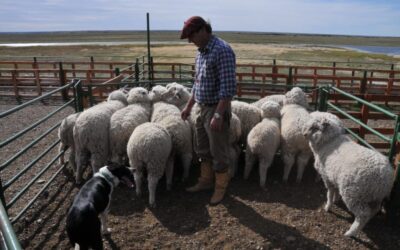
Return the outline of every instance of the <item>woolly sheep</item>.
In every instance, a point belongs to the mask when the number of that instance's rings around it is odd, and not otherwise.
[[[75,148],[73,136],[73,128],[76,122],[77,117],[80,115],[80,111],[79,113],[75,113],[70,115],[64,119],[63,120],[60,125],[58,132],[58,134],[60,141],[59,151],[60,153],[70,148],[69,160],[69,164],[71,164],[73,170],[76,171],[75,156]],[[65,162],[64,154],[63,152],[60,156],[59,162],[62,166]]]
[[[109,149],[109,135],[110,119],[113,113],[124,107],[127,102],[125,95],[122,91],[116,90],[111,93],[107,102],[103,102],[88,109],[82,112],[77,119],[73,130],[73,134],[75,146],[76,174],[76,181],[78,185],[82,180],[83,167],[89,163],[89,155],[90,157],[93,173],[97,172],[99,169],[107,163],[110,154]]]
[[[284,170],[283,181],[287,182],[291,170],[297,157],[297,173],[296,182],[300,184],[305,167],[312,155],[312,153],[307,142],[302,133],[302,129],[310,118],[310,115],[304,106],[308,106],[306,96],[302,90],[296,87],[285,94],[285,98],[284,105],[281,111],[281,146],[284,165]]]
[[[244,145],[246,142],[246,140],[249,133],[252,128],[261,121],[261,109],[258,108],[247,103],[240,101],[233,101],[231,102],[232,112],[238,116],[241,123],[241,130],[242,130],[241,141]]]
[[[349,237],[355,236],[376,213],[380,210],[383,199],[389,197],[394,181],[394,171],[386,157],[377,151],[369,149],[357,144],[344,134],[343,126],[339,125],[335,120],[323,115],[317,114],[312,117],[303,130],[304,136],[308,139],[315,158],[315,168],[320,174],[327,189],[327,202],[324,208],[326,212],[329,211],[334,201],[341,196],[343,201],[346,206],[354,215],[355,219],[349,230],[344,235]]]
[[[284,98],[285,100],[285,95],[281,94],[275,94],[277,95],[272,95],[266,96],[260,99],[255,102],[254,102],[250,104],[259,108],[267,101],[273,101],[277,103],[281,106],[283,106]]]
[[[110,123],[110,128],[109,133],[110,139],[111,161],[119,164],[123,164],[123,160],[126,155],[126,147],[130,136],[136,127],[141,124],[150,121],[151,103],[148,91],[141,87],[138,87],[130,89],[128,97],[130,105],[127,106],[117,111],[111,116]]]
[[[244,174],[244,178],[248,179],[250,173],[256,159],[257,157],[259,160],[259,164],[260,186],[264,189],[267,176],[267,172],[272,162],[280,144],[280,112],[281,108],[278,103],[271,101],[266,101],[261,107],[263,120],[254,127],[250,132],[247,138],[246,157],[246,161]]]
[[[172,173],[173,167],[171,163],[170,155],[172,148],[172,141],[170,136],[166,129],[159,125],[154,123],[147,122],[140,125],[134,130],[128,142],[127,151],[130,167],[133,168],[136,187],[136,194],[141,197],[142,191],[141,187],[144,167],[147,172],[147,176],[149,195],[149,203],[153,208],[155,205],[155,193],[158,182],[165,172],[167,181],[167,189],[170,188],[172,181]]]
[[[304,93],[302,89],[298,87],[295,87],[293,88],[285,94],[285,97],[283,101],[283,105],[295,104],[303,107],[306,109],[310,108],[309,107],[306,94]]]
[[[171,137],[173,145],[172,158],[177,155],[181,161],[184,171],[183,178],[181,179],[185,180],[188,178],[191,164],[192,160],[192,156],[193,148],[191,127],[190,127],[189,123],[181,119],[180,110],[174,105],[163,102],[158,102],[153,104],[153,112],[151,116],[151,121],[160,125],[168,131]]]

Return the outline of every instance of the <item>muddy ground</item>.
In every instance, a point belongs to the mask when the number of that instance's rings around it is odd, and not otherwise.
[[[400,229],[396,226],[390,226],[384,214],[379,214],[373,218],[356,238],[347,238],[342,236],[352,223],[352,216],[341,202],[334,205],[332,213],[321,210],[325,201],[326,191],[321,182],[315,182],[316,174],[311,164],[306,171],[301,184],[294,184],[295,172],[291,173],[289,184],[284,184],[281,180],[283,171],[281,159],[277,156],[268,174],[266,190],[261,189],[258,184],[258,174],[255,167],[249,180],[243,180],[241,170],[238,176],[231,181],[226,199],[219,205],[214,207],[208,205],[211,192],[191,194],[184,191],[185,187],[194,183],[198,174],[197,163],[193,165],[188,183],[179,182],[179,171],[177,171],[172,192],[165,191],[165,179],[161,180],[157,192],[157,208],[149,208],[147,187],[143,197],[136,197],[134,191],[122,186],[115,189],[109,216],[109,226],[112,230],[111,235],[104,237],[105,249],[400,249]],[[69,171],[61,171],[52,184],[14,225],[15,230],[24,249],[71,249],[65,231],[65,220],[67,211],[79,187],[75,185]],[[13,115],[0,120],[0,129],[1,141],[58,107],[40,104],[20,111]],[[3,184],[58,138],[55,131],[47,137],[8,168],[0,173]],[[28,183],[57,153],[57,146],[50,151],[51,156],[47,156],[42,159],[7,190],[5,194],[8,201]],[[45,126],[38,126],[32,133],[28,133],[21,139],[0,150],[0,157],[2,163],[45,130]],[[52,174],[45,174],[38,179],[29,190],[9,211],[11,217],[15,216],[43,186],[50,179]],[[48,122],[53,124],[62,117],[74,111],[69,108]],[[8,110],[12,105],[0,105],[0,111]],[[58,166],[50,167],[53,174]]]

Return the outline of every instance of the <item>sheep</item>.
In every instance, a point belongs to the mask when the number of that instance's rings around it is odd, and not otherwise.
[[[272,163],[275,154],[280,144],[280,112],[281,108],[278,103],[271,101],[266,101],[261,107],[263,120],[254,127],[250,132],[247,138],[246,157],[246,161],[244,175],[244,179],[248,179],[251,170],[257,157],[259,160],[259,164],[260,186],[264,189],[267,176],[268,169]]]
[[[147,175],[149,195],[149,203],[151,207],[155,207],[155,194],[158,181],[163,176],[164,172],[166,173],[167,189],[170,189],[172,181],[172,172],[173,168],[170,156],[172,148],[172,142],[171,137],[166,129],[155,123],[148,122],[140,125],[135,129],[129,139],[127,146],[127,152],[130,166],[134,173],[136,188],[136,194],[141,197],[142,191],[141,186],[144,167],[147,171]]]
[[[242,129],[241,137],[241,141],[244,145],[246,142],[246,140],[249,133],[252,128],[261,121],[261,109],[258,108],[247,103],[240,101],[233,101],[231,102],[232,112],[238,116],[241,123],[241,131]]]
[[[273,101],[277,103],[281,106],[283,106],[284,98],[285,100],[285,95],[281,94],[275,94],[277,95],[272,95],[266,96],[250,104],[259,108],[267,101]]]
[[[386,157],[377,151],[369,149],[357,144],[344,134],[344,129],[335,119],[319,114],[315,114],[303,129],[304,136],[309,140],[309,144],[315,157],[315,168],[321,176],[327,189],[327,202],[324,208],[325,211],[329,211],[335,201],[340,195],[345,205],[354,214],[355,219],[350,228],[344,235],[350,237],[355,236],[376,213],[380,210],[383,200],[389,196],[393,186],[394,180],[394,171]]]
[[[65,152],[68,148],[72,149],[70,150],[69,159],[69,164],[71,164],[73,170],[76,171],[75,156],[75,148],[73,136],[73,128],[76,122],[77,117],[79,116],[81,112],[79,112],[70,115],[64,119],[63,119],[61,123],[58,131],[58,135],[60,140],[59,153],[61,153],[59,161],[59,164],[62,165],[65,163],[64,154],[63,150]]]
[[[111,161],[118,164],[122,165],[124,159],[126,155],[126,147],[130,136],[135,128],[139,125],[146,122],[150,122],[151,102],[148,91],[141,87],[131,88],[128,95],[129,105],[117,111],[111,116],[110,123],[109,135],[111,156]]]
[[[109,149],[109,134],[110,118],[114,112],[126,106],[127,102],[125,94],[121,90],[116,90],[110,94],[107,101],[96,105],[82,112],[76,120],[73,130],[73,134],[75,146],[76,176],[76,183],[80,184],[82,180],[83,167],[88,164],[89,156],[90,157],[93,173],[95,173],[103,166],[107,163],[110,154]]]
[[[184,86],[175,82],[166,85],[167,91],[165,98],[168,98],[168,103],[174,104],[176,106],[181,110],[183,110],[191,96],[191,94],[188,89]]]
[[[284,165],[284,170],[283,181],[287,183],[291,169],[297,159],[297,173],[296,182],[300,184],[305,167],[312,155],[312,154],[307,141],[302,134],[302,129],[306,123],[310,119],[310,115],[306,109],[305,105],[308,107],[306,96],[302,90],[296,87],[285,94],[284,106],[281,111],[281,149]]]
[[[240,153],[240,148],[238,145],[241,138],[242,131],[241,128],[241,122],[239,118],[236,114],[232,113],[232,116],[230,122],[230,140],[229,138],[231,164],[229,169],[231,177],[233,177],[237,171],[238,165],[238,161]],[[181,111],[186,105],[186,104],[191,97],[191,94],[186,87],[178,83],[174,82],[166,85],[167,91],[162,94],[165,101],[172,104],[177,105]],[[195,129],[195,123],[200,111],[200,106],[196,103],[191,110],[191,114],[188,118],[189,123],[192,130],[193,143],[196,141],[194,133]],[[196,143],[194,143],[193,146],[195,149]]]
[[[230,176],[233,177],[236,175],[238,168],[239,159],[241,151],[239,144],[241,137],[242,130],[241,129],[241,123],[239,117],[235,114],[233,112],[230,120],[229,135],[229,147],[230,153],[229,153],[231,161],[229,170],[230,172]]]
[[[153,111],[151,117],[151,122],[157,123],[163,127],[168,131],[171,136],[173,145],[172,158],[177,155],[181,161],[184,171],[182,179],[184,181],[188,179],[192,158],[193,147],[192,138],[192,132],[189,123],[181,119],[180,110],[174,105],[163,102],[157,102],[153,104]]]

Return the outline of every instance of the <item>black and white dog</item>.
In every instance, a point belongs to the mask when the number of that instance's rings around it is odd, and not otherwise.
[[[89,180],[84,184],[76,196],[68,213],[66,224],[67,233],[71,243],[77,248],[77,243],[81,249],[86,249],[90,248],[95,249],[103,249],[102,234],[108,233],[107,224],[107,215],[111,199],[111,195],[113,191],[114,187],[118,185],[120,181],[126,184],[130,187],[133,187],[134,179],[132,172],[128,168],[114,165],[109,165],[103,167]],[[101,221],[99,218],[100,214]]]

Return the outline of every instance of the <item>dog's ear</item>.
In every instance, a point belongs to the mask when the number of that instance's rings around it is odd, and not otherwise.
[[[107,164],[108,168],[110,171],[113,170],[114,170],[120,167],[119,165],[113,162],[109,161]]]

